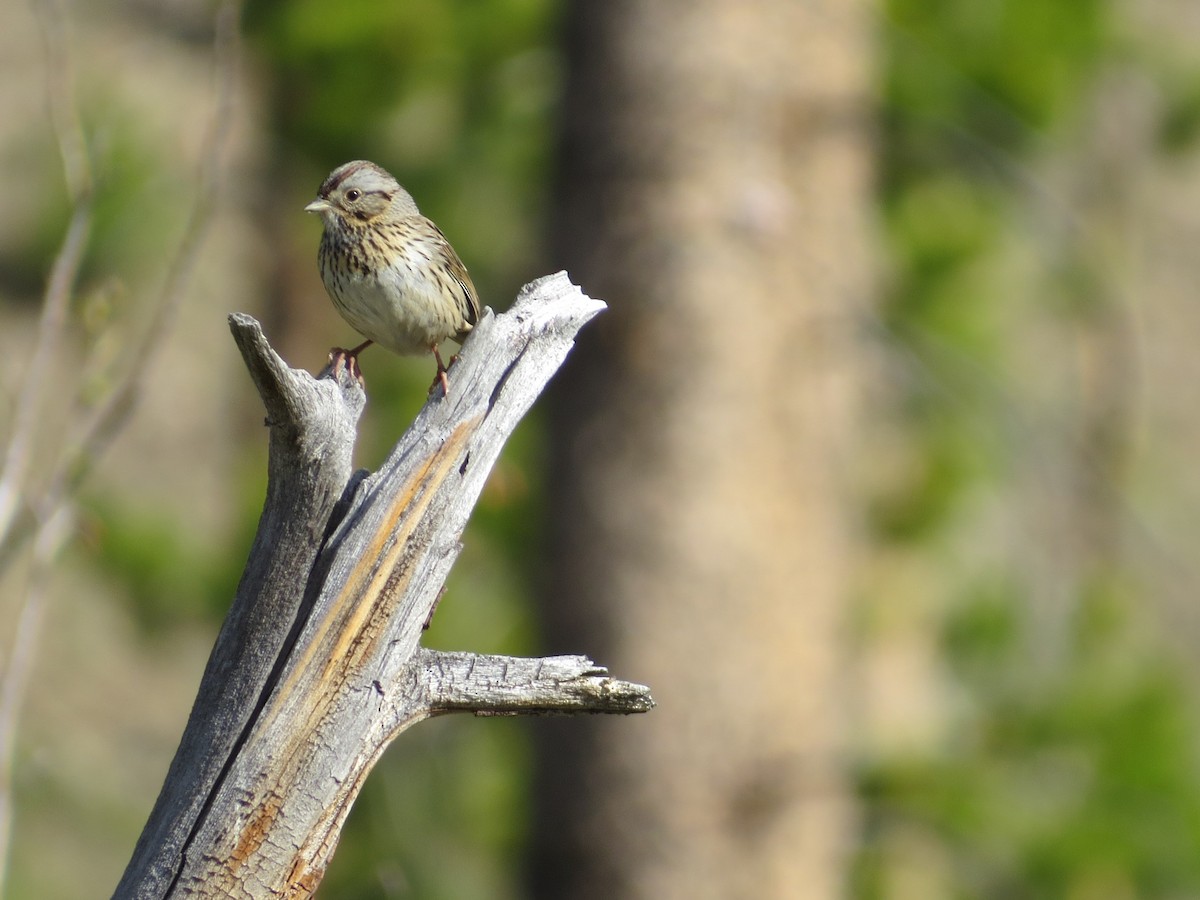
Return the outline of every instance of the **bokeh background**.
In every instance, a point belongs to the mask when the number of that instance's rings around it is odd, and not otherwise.
[[[355,340],[327,303],[314,266],[320,224],[301,210],[333,165],[368,157],[391,169],[450,237],[488,304],[502,310],[525,281],[564,267],[613,309],[585,331],[558,384],[516,433],[481,500],[427,642],[438,647],[519,654],[585,652],[654,690],[661,707],[646,717],[547,723],[442,718],[406,732],[377,766],[350,817],[320,896],[355,898],[671,897],[1200,898],[1200,666],[1195,664],[1200,354],[1200,7],[1191,0],[758,0],[754,3],[514,0],[397,3],[248,0],[222,38],[213,4],[194,0],[34,0],[0,7],[0,447],[31,435],[30,465],[18,486],[34,505],[69,457],[75,427],[125,383],[136,387],[129,413],[68,498],[65,538],[26,515],[0,543],[0,799],[11,824],[3,889],[10,898],[103,897],[115,886],[162,780],[248,548],[265,490],[266,435],[259,406],[224,325],[228,311],[252,312],[291,365],[318,371],[330,346]],[[363,359],[370,389],[357,460],[374,467],[423,403],[433,366],[372,350]],[[78,160],[61,162],[62,135],[81,134],[92,185],[90,229],[57,354],[32,366],[46,280],[77,205]],[[202,180],[214,117],[227,123],[211,210]],[[171,275],[199,198],[203,231],[189,279]],[[167,294],[179,298],[162,334],[144,340]],[[41,390],[33,425],[20,430],[21,399]]]

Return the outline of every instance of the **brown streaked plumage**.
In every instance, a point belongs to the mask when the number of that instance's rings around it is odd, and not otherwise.
[[[342,164],[327,177],[314,200],[304,208],[320,215],[325,225],[318,256],[321,278],[336,309],[367,341],[352,350],[334,348],[330,357],[335,367],[345,363],[353,374],[362,380],[356,357],[373,342],[400,354],[433,353],[438,366],[436,381],[448,395],[448,377],[437,346],[449,338],[461,343],[480,315],[478,295],[465,267],[439,228],[420,213],[414,200],[388,172],[371,162],[358,160]]]

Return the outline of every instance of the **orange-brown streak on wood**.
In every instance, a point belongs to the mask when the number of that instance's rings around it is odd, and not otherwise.
[[[284,890],[280,892],[281,896],[289,899],[310,897],[316,890],[322,880],[325,869],[324,865],[318,868],[310,866],[307,860],[297,857],[293,866],[287,877]]]
[[[395,496],[373,539],[336,599],[328,607],[330,613],[294,666],[259,728],[271,729],[267,718],[276,718],[286,705],[286,698],[298,689],[314,659],[327,647],[327,660],[303,721],[291,728],[279,754],[283,758],[274,785],[259,788],[274,797],[291,791],[314,748],[313,738],[350,672],[354,672],[373,649],[393,610],[391,600],[406,587],[413,569],[403,564],[411,551],[409,544],[438,488],[456,464],[466,443],[483,418],[479,417],[460,424]],[[387,740],[370,754],[364,765],[344,782],[328,830],[318,828],[312,833],[324,835],[320,841],[298,850],[292,872],[304,872],[298,883],[290,876],[280,890],[286,896],[305,896],[299,885],[311,885],[310,893],[320,881],[341,825],[373,764],[385,748]],[[264,828],[252,828],[261,816],[250,822],[239,841],[238,848],[247,847],[245,857],[261,845],[278,812],[277,804]]]
[[[258,852],[276,822],[280,809],[279,795],[272,794],[262,803],[243,828],[239,839],[229,858],[227,868],[229,876],[236,876],[244,863]]]
[[[407,540],[432,497],[433,491],[422,489],[439,483],[457,458],[460,449],[482,420],[479,416],[460,425],[395,497],[384,520],[336,599],[327,608],[329,612],[300,657],[291,667],[286,681],[279,686],[273,713],[278,714],[310,668],[314,659],[332,640],[336,641],[327,653],[320,683],[338,685],[342,678],[335,678],[335,671],[344,660],[345,647],[359,637],[365,620],[375,612],[382,588],[386,586],[397,556],[404,550]],[[380,559],[391,537],[392,524],[410,512],[407,531],[396,536],[384,559]],[[310,715],[305,727],[312,729],[320,720]],[[325,703],[317,703],[313,713],[322,713]],[[326,697],[332,696],[333,690],[321,692]],[[349,668],[343,664],[341,668],[343,673]],[[417,499],[425,501],[416,506]]]
[[[370,553],[387,555],[373,568],[374,576],[364,590],[359,587],[371,568],[365,553],[347,586],[332,608],[339,609],[348,604],[352,614],[338,630],[339,634],[322,674],[322,683],[335,679],[340,682],[374,646],[374,640],[383,629],[392,610],[391,600],[406,587],[411,577],[412,567],[402,564],[412,555],[411,538],[421,524],[436,490],[459,459],[463,447],[482,419],[475,418],[458,426],[415,476],[398,492],[372,543]]]

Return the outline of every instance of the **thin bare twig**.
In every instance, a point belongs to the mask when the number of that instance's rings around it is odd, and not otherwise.
[[[5,481],[0,476],[0,572],[8,567],[40,521],[52,516],[78,486],[120,430],[135,405],[143,381],[175,319],[190,282],[204,237],[209,229],[221,187],[223,153],[232,124],[240,47],[240,0],[228,0],[218,9],[214,45],[216,96],[214,113],[203,143],[197,195],[182,236],[171,262],[159,302],[152,309],[148,327],[137,347],[127,355],[135,362],[111,391],[89,414],[80,417],[80,423],[65,443],[65,447],[38,498],[23,501],[19,484],[5,517]]]
[[[86,142],[76,108],[73,85],[73,68],[65,33],[65,21],[58,0],[33,0],[32,5],[39,23],[46,65],[47,102],[72,203],[72,216],[47,283],[33,351],[18,391],[13,423],[0,472],[0,547],[6,543],[27,491],[26,482],[42,408],[49,382],[43,375],[58,351],[80,264],[90,236],[92,182]]]
[[[32,6],[40,28],[46,69],[47,101],[72,205],[72,214],[45,288],[34,348],[19,389],[13,423],[0,472],[0,551],[11,546],[19,511],[30,504],[27,484],[37,431],[50,381],[43,375],[59,351],[75,284],[91,232],[92,182],[86,142],[75,101],[72,59],[66,37],[65,17],[58,0],[33,0]],[[11,778],[16,741],[16,727],[31,671],[43,619],[46,591],[52,562],[66,537],[65,514],[39,523],[35,530],[30,575],[19,608],[0,687],[0,894],[6,878],[12,814]]]
[[[80,120],[74,89],[74,72],[67,42],[65,13],[59,0],[32,0],[33,9],[39,20],[47,65],[47,84],[49,111],[64,171],[64,175],[70,197],[76,202],[92,195],[92,173],[87,142]]]
[[[8,847],[11,835],[12,811],[12,772],[16,746],[16,728],[32,668],[45,610],[47,591],[54,560],[71,532],[70,516],[64,511],[39,528],[33,548],[31,569],[14,630],[9,659],[0,686],[0,895],[2,895],[7,872]]]
[[[161,297],[153,309],[149,325],[138,346],[129,356],[134,362],[106,398],[84,419],[49,481],[44,500],[44,513],[55,508],[72,492],[119,431],[134,406],[143,381],[173,324],[191,281],[201,247],[211,225],[222,183],[224,150],[232,127],[240,45],[240,0],[226,0],[217,11],[214,45],[215,73],[215,109],[203,143],[198,191],[181,240],[169,268]]]

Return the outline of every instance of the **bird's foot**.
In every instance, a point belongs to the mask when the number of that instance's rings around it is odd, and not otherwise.
[[[333,377],[337,379],[343,366],[347,371],[360,385],[365,387],[365,380],[358,362],[358,355],[373,342],[369,340],[351,349],[336,347],[330,349],[329,356],[329,364]]]
[[[443,397],[448,397],[449,391],[449,384],[447,374],[447,366],[444,364],[439,352],[438,348],[435,344],[431,349],[437,363],[437,372],[434,379],[429,388],[429,392],[431,395],[440,384],[443,393]],[[452,364],[456,357],[451,357]]]
[[[343,367],[359,384],[365,387],[365,382],[356,357],[351,351],[340,347],[333,347],[329,353],[329,365],[333,379],[338,380]]]

